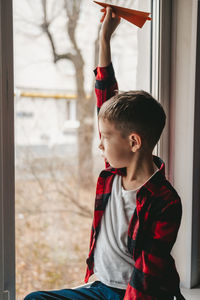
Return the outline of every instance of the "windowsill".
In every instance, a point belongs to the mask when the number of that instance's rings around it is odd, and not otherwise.
[[[199,300],[200,298],[200,285],[199,287],[191,289],[181,288],[181,290],[184,296],[187,300]]]

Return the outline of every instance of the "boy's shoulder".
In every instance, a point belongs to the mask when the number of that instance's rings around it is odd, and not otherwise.
[[[169,197],[173,199],[180,198],[180,197],[177,191],[166,177],[158,171],[156,175],[154,180],[151,181],[156,185],[156,188],[151,190],[153,190],[154,194],[155,197],[157,195],[159,198],[162,194],[163,197],[164,195],[166,199],[167,198]]]
[[[159,191],[157,194],[158,197],[162,197],[167,201],[176,201],[180,200],[180,197],[177,191],[167,178],[164,176],[162,176],[162,180],[157,182],[157,187]],[[158,176],[160,175],[159,173]],[[156,194],[155,195],[156,197]]]
[[[177,191],[166,177],[165,175],[163,162],[162,160],[162,165],[159,170],[154,175],[145,185],[145,186],[149,193],[150,197],[149,202],[150,200],[150,206],[151,212],[156,212],[154,213],[160,215],[160,213],[166,212],[174,214],[175,210],[177,214],[181,214],[182,208],[181,199]]]
[[[165,172],[165,164],[163,160],[160,157],[153,155],[154,163],[156,163],[156,164],[159,169],[154,175],[145,185],[150,192],[154,199],[155,198],[162,198],[166,200],[164,201],[171,201],[171,202],[180,200],[180,197],[177,191],[174,187],[166,177]]]
[[[166,189],[171,197],[173,198],[174,197],[175,199],[179,198],[180,200],[180,197],[177,191],[169,181],[165,178],[164,184]]]
[[[167,218],[176,219],[177,217],[177,221],[181,218],[182,212],[182,206],[181,199],[178,193],[171,183],[164,177],[162,181],[162,185],[160,182],[160,185],[159,192],[152,195],[151,208],[151,212],[154,212],[155,215],[161,215],[167,213]]]

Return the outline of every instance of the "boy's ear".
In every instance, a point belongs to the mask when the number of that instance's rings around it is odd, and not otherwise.
[[[129,137],[130,144],[132,152],[135,152],[140,149],[142,144],[141,137],[136,133],[131,133]]]

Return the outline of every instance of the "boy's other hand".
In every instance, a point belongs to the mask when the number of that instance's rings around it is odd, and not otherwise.
[[[100,37],[108,41],[110,41],[112,35],[115,30],[119,24],[121,18],[114,13],[111,7],[107,7],[101,10],[104,14],[102,17],[101,22],[103,22],[102,26],[101,31]]]

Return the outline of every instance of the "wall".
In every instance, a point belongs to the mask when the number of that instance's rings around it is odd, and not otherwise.
[[[182,286],[189,288],[191,287],[191,248],[192,226],[192,213],[193,191],[193,171],[194,117],[195,91],[195,74],[196,52],[196,39],[197,17],[197,1],[185,0],[175,0],[172,5],[172,50],[171,73],[171,86],[170,109],[170,141],[169,164],[169,174],[175,187],[182,199],[183,207],[183,215],[182,222],[177,241],[173,252],[181,279]]]

